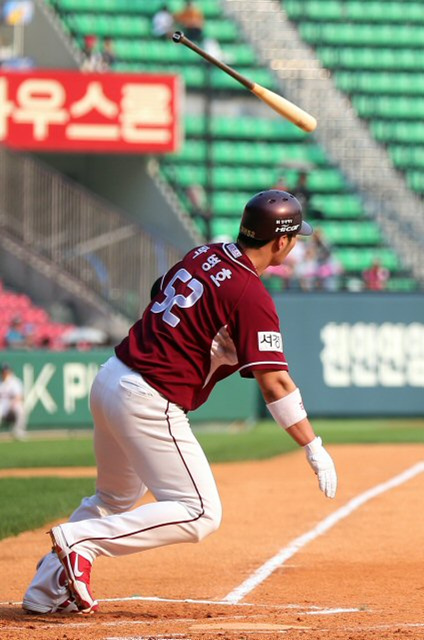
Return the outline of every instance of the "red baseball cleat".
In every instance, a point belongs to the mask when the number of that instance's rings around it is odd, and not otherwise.
[[[98,602],[93,598],[90,588],[90,577],[92,564],[85,558],[69,547],[63,534],[60,526],[52,528],[49,532],[53,545],[53,549],[56,553],[64,568],[68,582],[68,588],[74,596],[80,613],[89,614],[94,613],[98,608]]]

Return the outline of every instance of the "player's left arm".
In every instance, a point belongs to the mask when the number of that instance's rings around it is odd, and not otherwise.
[[[334,498],[336,493],[337,485],[337,475],[333,460],[322,444],[321,438],[317,437],[307,415],[299,390],[287,371],[279,370],[273,371],[255,370],[254,374],[260,388],[268,409],[276,422],[281,425],[297,443],[304,448],[308,461],[318,478],[320,488],[327,497]]]

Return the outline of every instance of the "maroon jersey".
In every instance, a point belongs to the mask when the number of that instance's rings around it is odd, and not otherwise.
[[[149,383],[169,400],[187,410],[195,409],[204,403],[216,383],[236,371],[245,377],[253,377],[253,370],[288,370],[283,348],[278,316],[272,299],[259,278],[251,261],[235,243],[205,245],[192,250],[163,277],[160,291],[146,309],[141,319],[134,324],[128,335],[115,349],[117,357],[131,368],[141,373]]]

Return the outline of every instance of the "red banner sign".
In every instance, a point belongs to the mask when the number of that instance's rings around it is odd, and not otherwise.
[[[0,72],[0,142],[12,148],[25,150],[142,153],[172,152],[178,150],[180,138],[180,86],[178,76],[168,75],[100,73],[85,73],[69,71]]]

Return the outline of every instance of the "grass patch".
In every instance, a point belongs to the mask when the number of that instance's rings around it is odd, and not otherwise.
[[[220,462],[264,459],[297,449],[298,445],[280,428],[273,421],[263,421],[252,429],[235,433],[203,433],[199,430],[196,434],[206,453],[211,462]],[[375,419],[371,420],[313,420],[313,426],[317,434],[321,435],[325,444],[398,443],[424,443],[424,420],[420,419],[394,420]]]
[[[267,458],[294,450],[297,446],[291,438],[272,421],[262,421],[253,428],[233,432],[229,431],[209,432],[196,427],[196,435],[211,462],[224,462]],[[68,439],[51,439],[20,442],[9,441],[1,443],[0,468],[59,467],[93,466],[95,462],[91,435],[89,436],[72,436]],[[321,435],[326,444],[337,443],[424,443],[424,419],[349,419],[333,420],[314,420],[313,424],[316,432]]]
[[[0,444],[1,449],[0,464],[0,469],[23,468],[30,468],[91,466],[95,465],[95,460],[93,449],[92,435],[73,437],[68,438],[37,440],[29,440],[21,442],[15,441],[7,441]]]
[[[0,509],[0,539],[16,535],[23,531],[35,529],[58,518],[68,519],[84,496],[93,494],[95,489],[95,483],[93,479],[79,478],[71,479],[45,477],[35,478],[0,478],[0,492],[1,496]],[[49,540],[46,536],[46,552],[49,545]]]
[[[314,428],[323,438],[327,443],[343,443],[350,444],[373,443],[424,443],[424,419],[418,418],[408,419],[378,419],[360,420],[356,419],[326,420],[317,420],[313,421]]]

